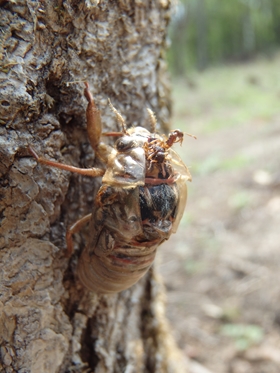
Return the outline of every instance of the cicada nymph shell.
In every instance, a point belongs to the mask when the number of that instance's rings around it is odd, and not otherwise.
[[[107,135],[117,136],[114,147],[108,147],[100,141],[102,130],[100,114],[96,107],[86,82],[85,96],[88,100],[87,115],[87,125],[90,142],[96,154],[104,163],[104,170],[95,168],[89,169],[79,169],[38,157],[35,151],[30,147],[31,154],[40,162],[55,167],[93,177],[103,175],[102,185],[94,199],[92,213],[81,219],[71,226],[67,234],[68,253],[72,253],[72,234],[77,232],[83,224],[89,222],[89,241],[81,253],[78,265],[78,276],[85,287],[92,291],[99,293],[115,293],[126,289],[133,285],[146,273],[153,263],[158,246],[168,239],[172,233],[176,232],[184,211],[187,199],[187,190],[186,181],[191,181],[191,176],[189,171],[175,151],[171,148],[174,143],[178,142],[182,143],[183,133],[179,130],[172,131],[167,137],[152,133],[141,127],[126,129],[126,125],[120,113],[110,104],[122,129],[122,133],[112,133]],[[155,116],[149,111],[151,123],[155,128]]]
[[[117,140],[114,148],[109,156],[106,170],[102,180],[102,185],[95,200],[90,227],[91,237],[88,245],[81,255],[78,271],[81,280],[88,289],[105,293],[115,293],[130,287],[140,279],[148,270],[153,263],[158,246],[169,238],[172,233],[176,232],[184,211],[187,199],[187,190],[186,181],[192,179],[189,171],[175,151],[168,146],[163,138],[140,127],[136,127],[128,130],[126,134]]]

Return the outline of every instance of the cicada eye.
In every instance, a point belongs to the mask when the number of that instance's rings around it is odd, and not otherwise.
[[[137,147],[137,142],[132,137],[126,136],[124,136],[117,140],[115,145],[117,150],[120,152],[125,152],[133,148]]]

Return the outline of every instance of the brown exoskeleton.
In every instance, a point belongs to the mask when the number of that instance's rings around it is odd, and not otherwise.
[[[81,281],[89,290],[101,293],[116,293],[128,288],[138,281],[147,271],[153,263],[157,248],[160,244],[166,240],[176,231],[186,205],[187,193],[186,180],[191,181],[191,176],[188,169],[179,157],[170,147],[177,142],[182,143],[183,134],[179,129],[170,133],[168,138],[152,133],[141,127],[127,129],[123,118],[111,104],[110,105],[122,127],[122,132],[105,134],[118,137],[113,148],[101,142],[102,128],[100,113],[96,107],[87,82],[86,87],[84,93],[88,102],[87,113],[87,129],[90,142],[98,157],[105,163],[105,169],[92,168],[88,169],[82,169],[52,161],[39,157],[30,146],[30,151],[38,162],[51,166],[93,177],[102,176],[102,184],[95,198],[92,213],[84,217],[71,226],[66,235],[68,254],[73,252],[72,234],[78,232],[83,225],[89,222],[90,226],[90,237],[87,245],[80,255],[78,266],[78,275]],[[155,129],[155,116],[149,111],[150,121]]]

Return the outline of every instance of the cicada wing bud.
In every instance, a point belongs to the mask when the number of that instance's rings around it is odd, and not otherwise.
[[[177,230],[180,222],[184,213],[187,201],[187,186],[185,180],[181,177],[176,183],[178,190],[178,198],[177,207],[174,219],[172,226],[172,233],[176,233]]]
[[[169,149],[170,160],[169,160],[171,164],[174,169],[175,173],[180,175],[180,179],[182,179],[186,181],[192,181],[192,177],[188,168],[184,163],[180,157],[173,149]]]

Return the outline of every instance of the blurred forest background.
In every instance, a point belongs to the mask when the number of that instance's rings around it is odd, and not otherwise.
[[[189,194],[187,208],[177,233],[158,251],[158,264],[167,289],[167,313],[172,326],[174,335],[180,347],[193,362],[201,364],[206,370],[198,368],[195,372],[212,373],[280,373],[280,104],[280,0],[184,0],[177,3],[177,11],[174,15],[170,30],[170,45],[168,57],[172,80],[173,110],[172,129],[177,128],[197,136],[197,141],[186,135],[183,145],[175,148],[191,171],[194,180],[188,185]]]
[[[228,61],[243,61],[261,54],[271,55],[280,44],[280,0],[183,0],[178,3],[171,27],[170,34],[172,42],[168,55],[170,69],[174,75],[181,75],[194,68],[202,70],[212,65]]]

